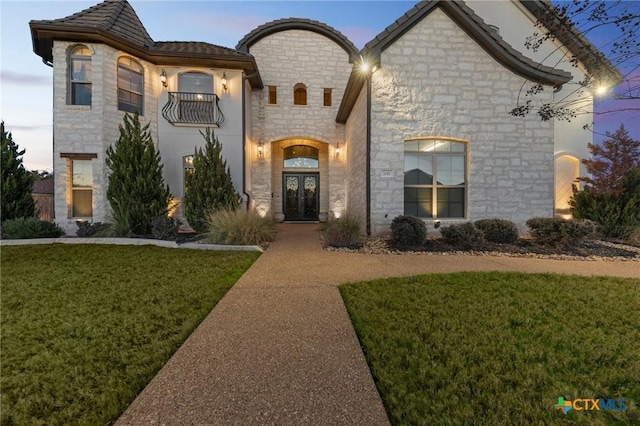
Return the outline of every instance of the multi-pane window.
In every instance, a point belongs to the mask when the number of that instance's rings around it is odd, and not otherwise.
[[[467,145],[465,142],[437,139],[422,139],[405,141],[404,170],[404,214],[413,216],[429,218],[465,218]]]
[[[269,98],[268,99],[268,103],[273,105],[277,104],[277,87],[275,86],[268,86],[268,94]]]
[[[92,168],[92,164],[91,160],[71,160],[71,168],[72,172],[71,183],[71,217],[92,217],[92,185],[93,181]]]
[[[85,46],[76,46],[70,53],[69,61],[70,65],[70,82],[69,103],[72,105],[91,105],[92,82],[91,51]]]
[[[143,114],[144,75],[142,66],[136,61],[127,57],[123,57],[118,60],[117,78],[118,92],[118,109],[126,112]]]
[[[212,75],[199,72],[190,72],[186,73],[179,74],[179,91],[181,92],[201,94],[213,94],[213,79]]]
[[[301,83],[297,83],[294,87],[294,105],[307,105],[307,89],[305,84]]]
[[[332,89],[330,88],[324,88],[323,93],[323,105],[326,106],[331,106],[332,104]]]
[[[179,112],[181,119],[186,122],[197,123],[210,123],[215,122],[214,113],[213,76],[211,75],[199,72],[188,72],[179,75]]]

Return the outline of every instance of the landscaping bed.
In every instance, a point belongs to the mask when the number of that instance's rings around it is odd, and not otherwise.
[[[109,424],[114,422],[244,272],[260,255],[255,252],[180,250],[152,246],[54,245],[2,246],[1,306],[0,315],[2,333],[0,373],[2,424]]]
[[[392,246],[390,237],[370,237],[364,239],[363,246],[359,248],[346,248],[324,247],[328,250],[335,251],[356,252],[372,254],[456,254],[490,256],[534,257],[579,260],[594,260],[598,259],[611,260],[631,260],[640,261],[640,248],[627,242],[620,241],[590,240],[572,245],[562,245],[558,246],[539,244],[530,239],[520,238],[513,244],[498,244],[485,241],[475,244],[469,248],[463,248],[449,243],[438,237],[430,237],[423,246],[410,248],[398,249]]]
[[[584,277],[544,274],[468,272],[451,274],[435,274],[348,284],[341,286],[340,290],[391,421],[393,425],[470,424],[571,424],[595,425],[640,423],[640,311],[637,306],[640,280],[605,277]],[[568,401],[583,399],[615,400],[615,407],[624,408],[619,410],[570,411],[566,414],[555,409],[559,396]]]

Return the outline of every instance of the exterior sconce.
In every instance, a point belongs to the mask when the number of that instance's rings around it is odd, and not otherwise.
[[[341,149],[339,143],[337,143],[335,151],[335,158],[339,158],[341,151]]]
[[[160,80],[163,86],[163,87],[167,88],[168,86],[167,77],[165,69],[162,69],[161,72],[160,76]]]
[[[228,82],[225,71],[224,73],[223,71],[223,75],[221,81],[223,90],[226,92],[228,91]]]
[[[264,150],[263,143],[260,141],[259,140],[257,150],[258,154],[258,158],[262,159],[264,156]]]

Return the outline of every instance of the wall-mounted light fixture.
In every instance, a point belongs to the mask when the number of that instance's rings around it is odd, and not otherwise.
[[[228,90],[228,82],[225,71],[224,73],[223,71],[223,75],[221,81],[222,87],[225,92],[229,91]]]
[[[262,159],[264,156],[264,149],[262,141],[259,141],[258,144],[257,150],[258,154],[258,158]]]
[[[341,151],[341,147],[340,149],[339,141],[336,145],[335,154],[335,158],[339,158]]]
[[[161,72],[160,76],[160,80],[163,86],[164,87],[166,88],[168,86],[167,77],[165,69],[162,69]]]

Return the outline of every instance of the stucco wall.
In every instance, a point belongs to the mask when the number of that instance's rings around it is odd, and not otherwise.
[[[507,114],[516,101],[523,79],[505,68],[482,49],[440,9],[436,9],[381,54],[381,68],[372,75],[371,194],[372,229],[374,233],[386,233],[393,217],[403,213],[403,195],[404,140],[411,137],[440,136],[459,138],[469,141],[467,220],[495,217],[507,218],[521,224],[532,216],[551,216],[553,207],[553,123],[542,122],[536,117],[515,118]],[[393,170],[392,178],[379,178],[383,170]],[[549,100],[551,90],[546,90],[542,96]]]
[[[68,159],[59,157],[61,153],[84,154],[97,154],[97,158],[92,160],[93,176],[93,221],[109,221],[110,209],[106,196],[108,181],[108,172],[105,162],[105,149],[117,141],[124,113],[117,110],[117,59],[122,56],[131,56],[103,44],[83,43],[92,51],[92,106],[68,105],[67,99],[68,81],[68,50],[79,43],[55,41],[53,48],[54,94],[54,143],[53,162],[55,178],[55,199],[56,221],[71,235],[75,235],[77,228],[75,223],[78,218],[69,218],[70,184],[70,169]],[[142,124],[150,123],[150,133],[157,144],[158,132],[156,115],[157,107],[157,98],[154,94],[159,91],[158,72],[153,64],[138,60],[144,69],[144,82],[145,92],[143,109],[145,113],[140,118]]]
[[[305,139],[327,144],[327,155],[324,161],[328,162],[327,180],[321,181],[321,188],[327,188],[326,200],[321,200],[321,214],[328,215],[334,208],[345,207],[345,160],[335,157],[335,148],[344,142],[344,125],[336,123],[335,119],[352,66],[346,51],[329,39],[314,32],[303,30],[288,30],[275,33],[263,38],[250,47],[250,52],[255,58],[266,89],[252,92],[252,151],[256,149],[259,142],[264,143],[264,157],[260,159],[251,154],[251,197],[258,206],[267,206],[271,213],[281,211],[282,201],[272,185],[273,169],[283,156],[272,153],[276,146],[272,142],[293,139]],[[307,105],[293,105],[293,88],[298,82],[307,85]],[[277,87],[277,105],[268,105],[269,85]],[[323,88],[332,88],[332,106],[323,106]]]
[[[362,89],[346,123],[345,128],[345,141],[347,158],[348,162],[346,176],[347,195],[346,206],[347,211],[362,218],[363,232],[366,225],[366,183],[367,161],[367,140],[366,136],[367,128],[367,85],[365,84]]]

